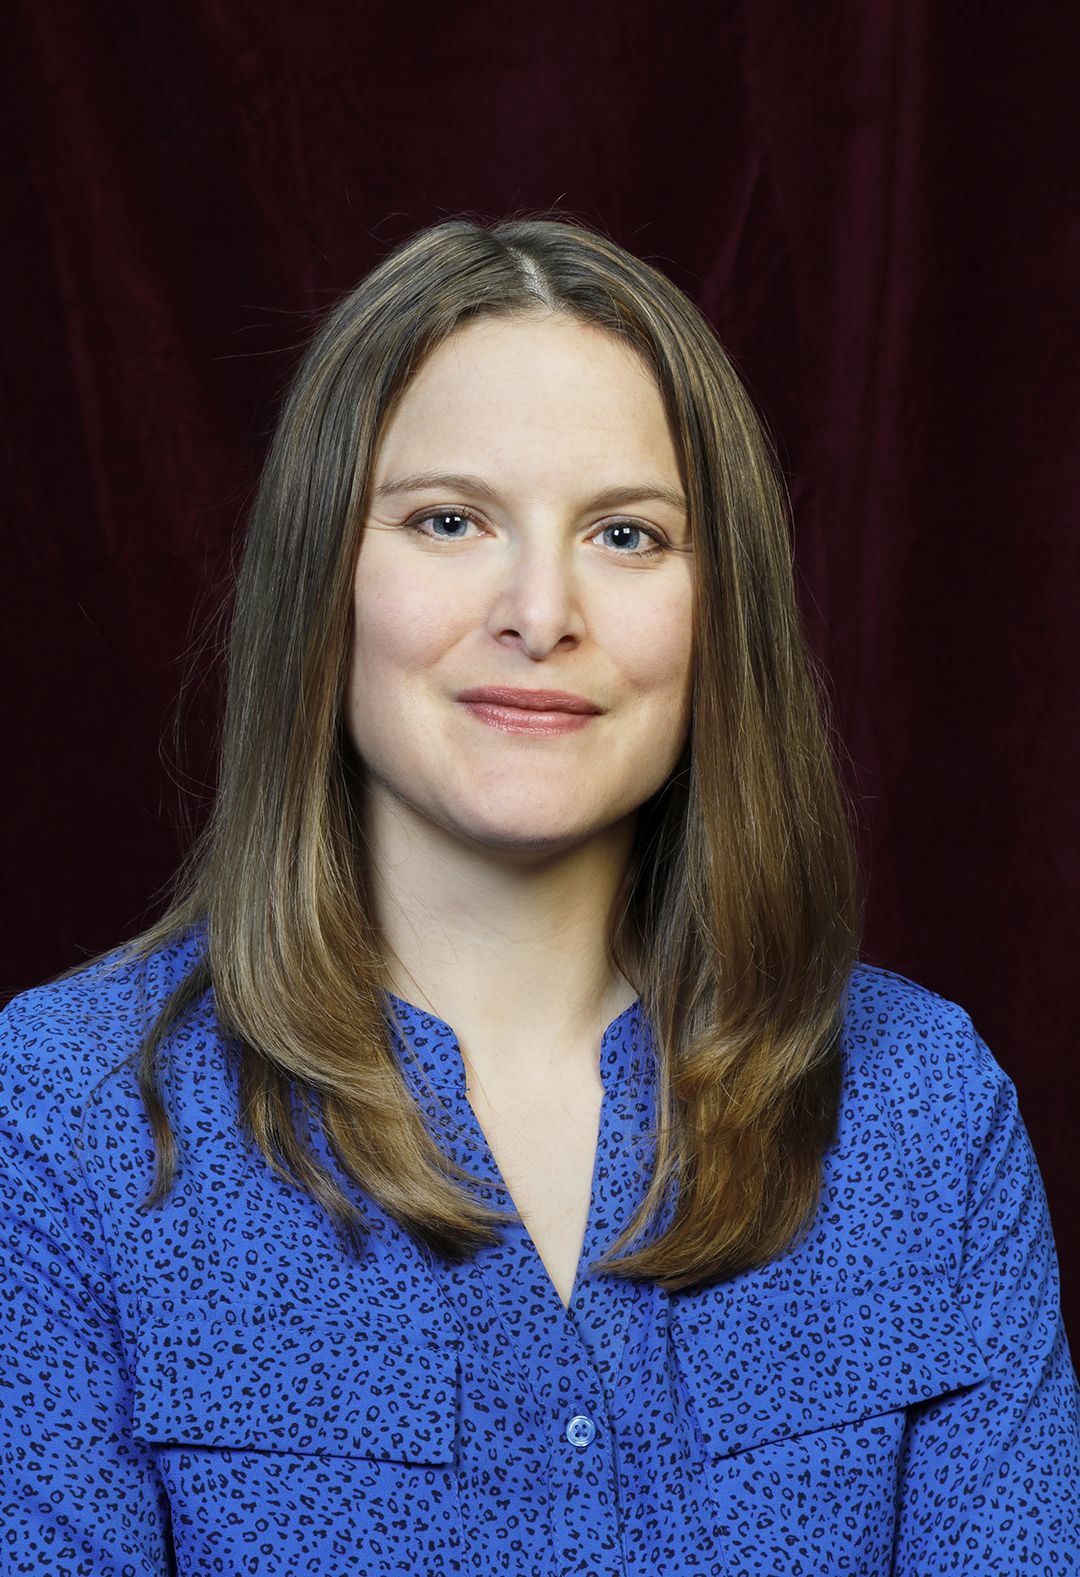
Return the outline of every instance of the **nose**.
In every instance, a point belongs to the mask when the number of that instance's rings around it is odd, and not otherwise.
[[[541,658],[561,645],[572,646],[583,640],[587,629],[584,590],[576,569],[575,544],[565,542],[559,533],[552,529],[538,532],[506,550],[496,571],[489,604],[488,627],[494,638],[504,643],[518,641],[530,657]]]

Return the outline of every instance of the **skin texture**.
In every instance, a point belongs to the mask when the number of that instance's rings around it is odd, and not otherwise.
[[[560,314],[468,323],[435,351],[413,377],[382,436],[356,564],[353,643],[346,701],[348,734],[366,769],[365,823],[392,990],[452,1023],[485,1085],[507,1089],[560,1074],[595,1071],[598,1033],[636,994],[605,957],[603,927],[631,846],[636,808],[664,782],[677,762],[689,723],[693,558],[685,509],[643,496],[600,508],[588,506],[600,489],[653,483],[683,493],[677,455],[659,391],[637,354],[603,331]],[[575,691],[606,709],[574,734],[525,737],[486,726],[454,697],[480,683]],[[430,485],[383,498],[382,485],[420,471],[473,475],[486,483],[490,496],[473,487]]]

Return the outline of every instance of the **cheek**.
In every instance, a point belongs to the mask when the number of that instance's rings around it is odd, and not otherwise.
[[[636,610],[632,618],[627,615],[612,621],[606,643],[628,684],[642,697],[656,696],[672,701],[688,686],[692,656],[691,613],[688,598],[672,597]]]
[[[346,703],[346,727],[355,750],[377,774],[391,771],[412,731],[401,726],[413,706],[410,680],[436,662],[443,643],[442,619],[438,605],[403,578],[381,570],[377,579],[366,583],[357,578],[353,602],[354,624]]]
[[[353,669],[356,680],[379,673],[385,681],[396,673],[403,675],[430,667],[456,638],[456,623],[445,599],[427,591],[415,578],[382,574],[375,592],[361,582],[356,586],[354,597]]]

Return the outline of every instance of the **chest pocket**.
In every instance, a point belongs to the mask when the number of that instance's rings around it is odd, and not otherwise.
[[[858,1291],[827,1289],[812,1299],[741,1295],[722,1289],[676,1296],[671,1305],[671,1335],[689,1406],[708,1454],[721,1458],[812,1431],[840,1427],[873,1415],[895,1411],[986,1379],[991,1372],[943,1272],[932,1264],[899,1265],[889,1275]]]
[[[377,1320],[358,1325],[321,1323],[317,1316],[262,1318],[258,1310],[235,1309],[149,1316],[140,1325],[136,1348],[133,1432],[140,1442],[228,1447],[329,1456],[366,1457],[418,1464],[451,1464],[455,1458],[460,1337],[450,1333],[436,1345],[393,1325],[380,1329]]]

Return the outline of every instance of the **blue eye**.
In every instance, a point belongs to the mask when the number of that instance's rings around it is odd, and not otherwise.
[[[428,521],[439,522],[458,522],[465,528],[472,518],[463,512],[455,510],[440,510],[409,523],[411,529],[417,530]],[[463,531],[452,536],[435,536],[435,540],[460,540],[460,536],[464,534]],[[428,532],[422,532],[423,535],[433,535]]]
[[[464,540],[468,524],[482,524],[468,510],[461,508],[445,508],[428,512],[405,523],[405,528],[434,541],[451,542]],[[625,534],[622,541],[616,544],[616,557],[659,557],[665,552],[667,544],[658,534],[637,521],[616,521],[602,525],[594,535],[602,535],[608,532]],[[646,548],[626,546],[625,535],[636,541],[646,538],[652,545]],[[452,534],[445,534],[437,527],[454,524]],[[437,529],[427,529],[429,522]]]
[[[636,522],[615,522],[601,528],[601,534],[608,531],[613,532],[628,533],[638,539],[645,537],[649,538],[654,544],[654,549],[631,548],[624,556],[654,556],[663,550],[663,545],[658,537]]]

